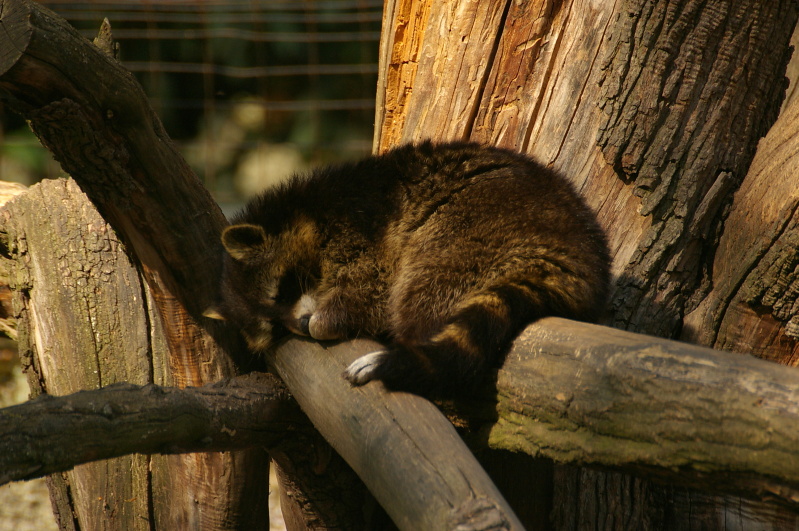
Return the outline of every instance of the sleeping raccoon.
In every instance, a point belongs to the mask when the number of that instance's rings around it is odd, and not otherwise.
[[[389,389],[405,390],[429,396],[452,396],[466,394],[481,384],[525,325],[547,314],[582,320],[595,320],[603,308],[609,280],[609,256],[604,236],[592,213],[564,179],[521,154],[473,143],[425,143],[404,146],[359,162],[320,169],[308,175],[295,177],[252,200],[221,236],[226,255],[217,315],[240,327],[252,351],[268,350],[276,338],[288,332],[323,340],[369,336],[388,343],[386,349],[357,358],[343,374],[354,386],[381,379]]]

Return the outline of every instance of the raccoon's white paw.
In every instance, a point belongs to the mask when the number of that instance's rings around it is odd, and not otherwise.
[[[377,351],[365,355],[355,360],[344,372],[344,377],[354,386],[358,386],[363,385],[374,379],[377,372],[387,356],[387,351]]]

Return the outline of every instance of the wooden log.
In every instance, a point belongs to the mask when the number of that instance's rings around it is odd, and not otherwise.
[[[460,438],[450,422],[428,400],[406,393],[387,393],[378,382],[354,389],[341,376],[345,368],[358,356],[380,348],[379,344],[363,340],[328,347],[303,339],[292,339],[276,350],[274,360],[275,368],[305,412],[320,432],[357,473],[400,529],[456,529],[458,525],[469,526],[462,529],[524,529],[512,510]]]
[[[0,253],[0,333],[14,341],[17,341],[17,322],[13,315],[12,300],[12,293],[9,283],[11,273],[14,268],[13,260],[4,255],[4,253]],[[0,209],[7,202],[18,195],[26,191],[27,187],[17,183],[0,181]]]
[[[276,377],[263,373],[253,373],[204,387],[179,389],[152,385],[115,384],[99,389],[58,397],[44,394],[29,402],[0,410],[0,484],[66,471],[80,464],[134,454],[171,454],[195,452],[228,451],[256,446],[278,447],[286,436],[286,430],[297,431],[308,428],[307,421]]]
[[[632,472],[661,481],[771,501],[799,509],[799,431],[799,371],[747,355],[736,354],[559,318],[546,318],[528,327],[517,340],[498,374],[496,416],[480,418],[480,411],[492,410],[490,400],[460,410],[472,419],[471,428],[488,436],[488,446],[571,464],[600,466]],[[338,375],[355,358],[377,348],[375,343],[362,340],[328,347],[296,338],[277,350],[274,364],[318,429],[361,476],[387,510],[408,528],[426,528],[456,503],[436,500],[436,492],[458,492],[466,481],[475,490],[476,486],[451,458],[460,446],[447,424],[431,423],[435,416],[426,401],[397,392],[380,397],[381,383],[350,389]],[[443,490],[433,485],[455,481],[455,485]],[[417,422],[424,413],[425,424]]]
[[[154,297],[133,263],[124,244],[71,179],[46,180],[14,198],[0,210],[0,222],[4,228],[0,242],[6,256],[12,257],[9,279],[14,294],[12,312],[18,321],[20,352],[33,392],[62,395],[119,383],[175,385]],[[97,527],[103,522],[110,527],[145,529],[159,525],[171,527],[179,520],[195,521],[198,527],[222,528],[241,520],[255,525],[265,520],[266,511],[259,517],[260,506],[253,511],[248,505],[267,496],[267,481],[251,473],[251,489],[240,491],[241,475],[267,463],[268,458],[259,448],[246,451],[159,456],[131,455],[107,462],[87,464],[48,478],[58,520],[64,528]],[[203,498],[211,491],[237,508],[216,513],[219,502]],[[195,483],[192,478],[202,470],[218,469],[221,473]],[[204,500],[201,504],[194,501],[195,496]]]
[[[572,464],[590,465],[633,472],[662,481],[772,501],[799,509],[799,459],[794,450],[799,442],[799,371],[747,355],[735,354],[558,318],[546,318],[528,327],[515,342],[496,381],[496,404],[490,395],[459,406],[457,420],[467,417],[474,432],[482,435],[471,443],[479,450],[483,445]],[[373,342],[363,340],[335,345],[325,345],[294,338],[277,350],[275,363],[290,379],[301,373],[297,397],[319,428],[396,514],[413,515],[419,520],[402,520],[407,527],[435,522],[439,493],[453,497],[442,506],[453,508],[465,481],[473,494],[481,492],[468,459],[459,462],[452,453],[464,450],[447,421],[425,400],[402,393],[384,393],[379,382],[352,390],[332,369],[342,369],[357,356],[377,348]],[[104,452],[187,451],[194,445],[222,450],[254,444],[279,445],[274,423],[292,421],[292,431],[303,430],[295,409],[278,416],[274,407],[285,408],[285,396],[267,376],[250,376],[229,384],[180,391],[155,387],[122,386],[80,393],[0,410],[0,441],[16,440],[16,446],[0,447],[0,470],[31,469],[26,432],[59,437],[40,445],[46,459],[48,445],[77,448],[79,456],[93,450],[93,460],[108,456]],[[78,412],[88,409],[84,424],[69,427],[79,433],[93,426],[103,430],[102,445],[54,428],[65,423],[64,415],[44,416],[20,430],[18,424],[45,411]],[[162,428],[160,440],[135,435],[148,432],[151,416],[159,426],[169,414],[183,415],[190,424]],[[57,466],[71,466],[84,458],[64,456]],[[142,404],[131,404],[130,396],[143,396]]]
[[[41,393],[64,395],[84,389],[94,389],[117,382],[165,384],[169,374],[162,356],[165,350],[150,296],[117,235],[103,220],[74,182],[69,180],[48,180],[34,186],[5,205],[0,212],[0,222],[4,228],[1,245],[10,260],[9,284],[13,294],[12,315],[17,322],[20,354],[34,396]],[[129,455],[113,461],[83,465],[65,474],[57,474],[48,478],[57,522],[64,529],[78,528],[100,521],[119,526],[142,520],[141,515],[159,519],[149,512],[150,496],[170,500],[169,474],[164,461],[141,455]],[[114,355],[119,351],[128,351],[128,356]],[[78,496],[70,496],[70,491],[80,492]]]
[[[726,352],[563,319],[547,318],[527,328],[515,343],[497,382],[499,420],[490,428],[489,445],[575,464],[601,464],[696,488],[743,494],[752,498],[777,501],[799,509],[799,458],[795,450],[799,442],[799,370],[746,355]]]

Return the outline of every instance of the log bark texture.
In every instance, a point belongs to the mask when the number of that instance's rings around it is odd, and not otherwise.
[[[523,453],[571,464],[598,464],[678,484],[773,501],[799,509],[799,461],[794,450],[799,442],[795,427],[799,421],[799,371],[759,359],[563,319],[547,318],[529,327],[516,341],[497,379],[498,402],[495,414],[474,406],[465,409],[472,431],[485,437],[491,448]],[[288,343],[276,352],[276,366],[311,419],[339,453],[347,459],[390,513],[413,529],[441,528],[442,508],[435,509],[432,482],[465,482],[476,490],[467,473],[444,456],[457,451],[458,439],[431,435],[436,428],[415,423],[420,409],[431,407],[423,400],[401,398],[398,392],[379,402],[368,398],[381,390],[379,382],[352,392],[338,374],[356,357],[378,347],[364,340],[326,347],[299,338]],[[304,381],[291,381],[296,374],[308,375]],[[417,463],[416,451],[421,450],[423,459]]]
[[[782,136],[774,130],[774,143],[763,143],[763,169],[746,174],[760,140],[777,118],[786,86],[785,75],[798,8],[793,1],[715,0],[709,2],[628,0],[620,2],[421,2],[417,0],[392,0],[385,4],[374,150],[379,152],[403,142],[423,139],[467,139],[523,150],[569,178],[595,210],[606,229],[614,257],[615,288],[607,322],[624,329],[668,337],[680,337],[794,364],[797,345],[794,331],[797,312],[794,272],[797,254],[794,239],[795,190],[799,189],[793,149],[797,121],[786,107]],[[661,487],[624,475],[561,467],[555,472],[553,525],[562,529],[669,529],[703,525],[718,529],[725,522],[745,528],[761,524],[729,508],[741,502],[713,499],[700,494]]]
[[[490,428],[489,445],[571,464],[596,464],[634,472],[668,482],[717,492],[740,493],[755,499],[773,500],[799,510],[799,458],[796,454],[799,418],[799,371],[747,355],[729,353],[609,328],[548,317],[527,328],[518,338],[498,378],[498,419]]]
[[[514,344],[507,361],[498,373],[496,411],[491,411],[492,397],[450,411],[456,425],[469,424],[468,439],[478,451],[485,443],[491,448],[550,458],[562,463],[599,465],[637,473],[671,483],[705,487],[711,490],[770,500],[799,509],[799,460],[794,449],[799,445],[799,369],[789,369],[762,359],[558,318],[547,318],[527,328]],[[271,450],[285,445],[284,431],[308,435],[305,418],[273,375],[255,373],[211,386],[183,389],[121,384],[58,398],[48,396],[0,411],[0,482],[68,469],[76,463],[130,453],[168,453],[265,445]],[[438,413],[423,416],[442,420],[438,425],[418,425],[419,412],[432,408],[425,400],[394,394],[384,401],[379,383],[352,390],[335,372],[377,346],[364,340],[329,346],[295,338],[282,346],[276,354],[277,367],[291,379],[300,373],[309,376],[292,384],[298,398],[323,433],[366,479],[383,504],[409,527],[438,527],[456,511],[435,506],[439,481],[455,491],[466,483],[476,495],[480,483],[472,471],[450,457],[462,444]],[[317,467],[325,466],[331,455],[320,448]]]
[[[179,388],[121,383],[89,391],[82,391],[61,397],[42,395],[29,402],[0,410],[0,484],[67,471],[80,464],[135,454],[170,454],[217,451],[228,451],[256,446],[278,447],[286,437],[286,431],[309,431],[309,424],[278,379],[264,372],[251,374],[199,388]]]

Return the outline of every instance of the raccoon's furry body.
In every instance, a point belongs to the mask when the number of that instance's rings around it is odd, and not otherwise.
[[[354,163],[320,169],[306,176],[297,176],[253,200],[222,235],[227,254],[218,314],[238,325],[253,350],[266,350],[283,329],[323,340],[367,335],[388,342],[388,349],[357,359],[344,374],[356,386],[378,378],[389,387],[430,395],[454,396],[472,390],[501,359],[512,341],[525,325],[543,316],[552,315],[593,321],[602,310],[608,286],[609,260],[605,239],[592,214],[565,180],[528,158],[514,152],[464,143],[432,144],[409,145]]]

